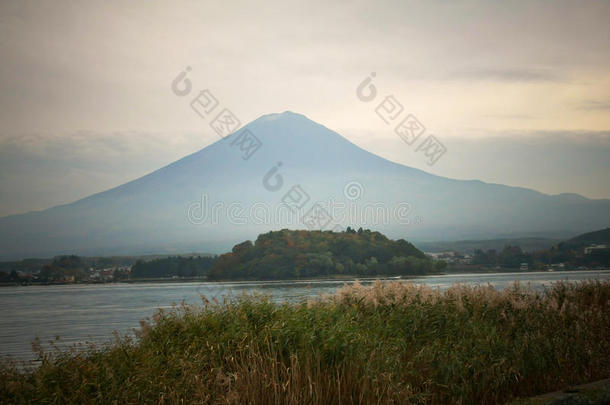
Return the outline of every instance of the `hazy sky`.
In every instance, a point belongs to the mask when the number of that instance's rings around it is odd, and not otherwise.
[[[173,94],[169,84],[188,65],[194,90],[208,89],[245,124],[265,113],[293,110],[329,127],[368,150],[398,162],[449,177],[472,179],[529,187],[548,193],[575,192],[593,198],[610,198],[610,1],[477,2],[423,1],[318,2],[265,1],[261,2],[201,1],[114,1],[2,1],[0,10],[0,216],[72,201],[133,179],[218,140],[216,134],[189,108],[188,101]],[[379,119],[374,110],[376,103],[364,103],[356,97],[355,88],[373,71],[380,96],[393,95],[449,148],[447,154],[431,168]]]

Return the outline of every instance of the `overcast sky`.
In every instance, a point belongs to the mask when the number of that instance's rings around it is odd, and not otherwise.
[[[610,1],[477,2],[423,1],[317,2],[146,1],[58,1],[2,1],[0,9],[0,215],[8,215],[68,202],[139,177],[219,139],[190,108],[187,101],[171,93],[171,81],[188,66],[192,68],[188,76],[196,90],[207,88],[245,124],[263,114],[288,110],[298,112],[336,131],[362,147],[394,161],[453,178],[473,179],[533,188],[546,193],[576,192],[591,198],[610,198]],[[376,103],[364,103],[356,97],[356,87],[372,72],[376,73],[373,83],[381,96],[392,95],[448,147],[447,153],[432,168],[386,126],[374,112]]]

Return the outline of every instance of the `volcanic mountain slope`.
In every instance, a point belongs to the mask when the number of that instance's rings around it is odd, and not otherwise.
[[[199,151],[138,179],[72,203],[37,212],[0,218],[0,255],[3,259],[68,253],[89,254],[131,254],[196,251],[219,252],[229,249],[234,243],[271,230],[316,228],[365,227],[381,231],[391,237],[413,240],[437,240],[502,237],[513,235],[542,235],[568,231],[575,234],[610,225],[610,200],[591,200],[574,194],[546,195],[533,190],[474,181],[456,180],[432,175],[423,171],[394,163],[361,149],[338,134],[298,114],[287,112],[262,116],[234,133]],[[246,141],[245,129],[261,142],[256,152]]]

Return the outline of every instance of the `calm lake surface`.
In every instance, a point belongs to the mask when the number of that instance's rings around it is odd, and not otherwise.
[[[313,280],[313,281],[204,283],[195,282],[181,283],[149,283],[8,287],[0,288],[0,356],[10,356],[17,360],[31,360],[35,357],[30,347],[33,340],[38,336],[44,347],[48,348],[47,342],[59,336],[58,347],[90,342],[103,343],[111,341],[114,330],[124,335],[139,327],[139,321],[151,316],[159,307],[167,309],[183,301],[189,304],[201,304],[201,295],[208,297],[238,296],[243,293],[257,292],[270,295],[274,301],[287,301],[292,302],[333,292],[350,281]],[[580,271],[474,274],[461,274],[423,277],[400,281],[410,281],[444,289],[456,283],[491,285],[502,290],[516,280],[540,290],[555,281],[566,280],[574,281],[595,279],[610,280],[610,270],[594,271]],[[374,280],[361,280],[362,285]]]

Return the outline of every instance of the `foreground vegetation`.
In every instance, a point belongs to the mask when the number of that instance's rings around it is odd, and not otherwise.
[[[9,363],[0,367],[0,403],[255,403],[259,404],[336,403],[430,403],[495,404],[610,376],[610,282],[587,282],[575,284],[559,284],[539,293],[518,286],[499,292],[490,287],[455,286],[444,292],[412,284],[378,283],[368,288],[359,286],[345,287],[332,296],[296,304],[277,304],[264,297],[248,297],[217,303],[204,302],[202,307],[183,306],[167,312],[158,312],[150,322],[143,322],[136,339],[121,338],[111,345],[82,352],[65,352],[52,356],[40,352],[41,367],[28,373]]]

